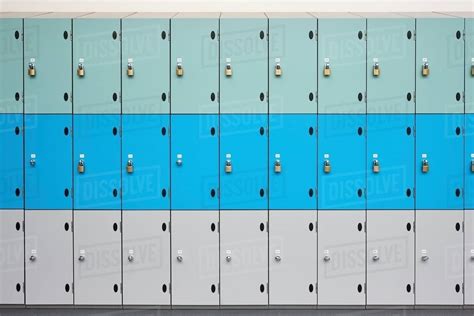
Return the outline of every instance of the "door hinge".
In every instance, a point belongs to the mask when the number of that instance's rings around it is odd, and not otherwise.
[[[22,282],[22,292],[25,293],[25,282]]]
[[[71,221],[71,231],[73,234],[74,230],[74,221]]]
[[[218,281],[217,286],[217,290],[220,295],[221,289],[220,284]]]
[[[267,230],[266,228],[266,230],[269,234],[269,223],[267,220],[266,225]]]
[[[315,293],[318,294],[318,282],[316,282],[315,287]]]
[[[368,293],[367,292],[367,283],[364,283],[364,294]]]
[[[217,224],[217,232],[220,233],[220,221],[218,221]]]
[[[75,290],[74,287],[74,282],[72,282],[71,285],[71,290],[74,295]]]
[[[415,285],[417,284],[413,283],[413,294],[415,294],[416,290],[416,289]]]
[[[266,291],[268,295],[269,293],[269,284],[267,281],[266,286]]]
[[[123,283],[120,283],[120,292],[122,295],[123,291]]]
[[[315,232],[318,233],[318,221],[316,221],[315,224]]]
[[[416,230],[416,221],[413,221],[413,231],[415,234]]]
[[[120,221],[120,226],[119,224],[120,232],[121,234],[122,232],[122,228],[123,224],[122,226],[122,221]]]
[[[364,231],[366,234],[367,230],[367,221],[365,221],[364,224]]]
[[[169,221],[168,224],[168,228],[170,235],[171,233],[171,228],[172,230],[171,221]]]
[[[25,232],[25,222],[23,219],[22,224],[22,231]]]

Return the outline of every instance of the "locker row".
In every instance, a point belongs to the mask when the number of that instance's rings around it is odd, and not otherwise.
[[[0,305],[36,305],[181,306],[317,306],[423,306],[427,305],[474,306],[474,211],[416,211],[400,211],[262,211],[127,211],[41,211],[1,210],[0,215]]]
[[[453,210],[474,209],[474,116],[470,114],[413,115],[226,115],[41,115],[1,114],[0,119],[0,146],[9,150],[0,157],[0,169],[3,178],[0,193],[0,209],[47,209],[175,210],[244,210],[287,209],[310,210],[322,209],[355,210],[373,209],[402,210]]]
[[[474,43],[474,21],[471,13],[460,13],[455,16],[435,13],[415,14],[300,14],[296,13],[240,14],[225,13],[133,14],[69,14],[59,13],[19,15],[5,13],[0,16],[0,48],[2,55],[0,62],[0,113],[55,114],[73,113],[88,114],[121,114],[170,113],[177,114],[304,113],[309,114],[360,113],[473,113]]]

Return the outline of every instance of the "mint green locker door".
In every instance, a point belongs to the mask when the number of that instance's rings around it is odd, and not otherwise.
[[[0,113],[23,113],[23,105],[22,101],[23,87],[23,74],[22,70],[23,48],[22,36],[23,30],[23,20],[20,18],[10,18],[7,16],[0,15],[0,103]]]
[[[461,18],[456,18],[439,14],[424,14],[416,15],[416,97],[416,113],[464,113],[463,95],[464,85],[464,43],[463,38],[464,20]]]
[[[317,104],[316,99],[317,91],[317,19],[306,13],[268,13],[269,21],[269,109],[270,113],[317,113]]]
[[[171,113],[176,114],[217,114],[219,110],[218,98],[219,88],[219,72],[218,68],[219,58],[219,13],[180,13],[171,19],[171,64],[170,68],[171,86]]]
[[[465,63],[466,67],[465,76],[465,97],[465,107],[466,113],[474,113],[474,14],[472,14],[470,18],[465,19],[465,56],[466,60]]]
[[[220,87],[221,91],[220,106],[221,113],[232,113],[236,114],[249,113],[268,113],[267,99],[268,87],[268,79],[267,75],[268,67],[268,20],[264,13],[223,13],[220,20]]]
[[[159,14],[142,13],[137,13],[122,20],[122,112],[128,114],[137,113],[141,114],[148,113],[169,113],[169,67],[170,39],[169,39],[170,17],[174,14],[166,13]]]
[[[415,20],[412,18],[405,18],[401,16],[393,14],[379,14],[374,17],[368,14],[367,26],[367,113],[414,113],[415,109],[415,78],[413,74],[415,63]]]
[[[72,45],[72,16],[68,18],[65,14],[61,15],[57,14],[47,14],[33,18],[24,20],[25,28],[24,32],[25,46],[24,56],[25,102],[25,113],[38,113],[59,114],[72,113],[72,84],[71,67]]]
[[[120,74],[120,57],[121,49],[120,36],[121,26],[120,15],[108,13],[95,13],[73,20],[73,71],[74,107],[74,113],[88,114],[113,113],[121,113],[120,94],[120,83],[121,79]]]
[[[339,13],[337,14],[315,14],[318,18],[318,88],[319,92],[318,103],[318,113],[366,113],[365,95],[366,89],[366,42],[365,38],[366,28],[366,20],[360,17],[350,14]]]

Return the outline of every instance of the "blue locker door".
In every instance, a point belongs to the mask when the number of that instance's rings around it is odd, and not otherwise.
[[[266,197],[268,176],[267,171],[268,153],[267,120],[267,115],[242,115],[221,115],[221,122],[220,165],[221,201],[221,209],[230,210],[248,210],[268,209],[267,196]]]
[[[123,115],[122,120],[123,131],[122,138],[122,170],[123,192],[123,210],[148,210],[169,209],[169,115],[149,115]]]
[[[466,143],[465,147],[466,163],[467,165],[465,169],[466,170],[465,179],[465,209],[470,209],[474,210],[474,114],[468,114],[465,116],[466,120]]]
[[[25,209],[45,209],[49,210],[58,209],[72,209],[72,201],[71,197],[72,189],[72,115],[25,115],[25,151],[24,155],[25,167]]]
[[[172,178],[171,187],[171,205],[172,209],[191,210],[213,210],[218,209],[218,141],[219,121],[217,115],[172,115],[171,118],[171,174]]]
[[[364,193],[366,185],[365,150],[366,142],[365,135],[366,115],[320,115],[318,123],[319,130],[317,167],[319,168],[318,173],[318,184],[319,190],[318,205],[318,209],[334,210],[343,209],[365,209],[365,198]]]
[[[276,115],[270,115],[269,130],[269,143],[270,147],[269,166],[269,208],[288,210],[294,209],[301,210],[307,209],[312,210],[316,210],[316,196],[317,172],[315,163],[316,159],[317,144],[316,129],[317,119],[316,115]]]
[[[89,209],[93,210],[108,209],[120,209],[121,205],[120,200],[121,171],[120,154],[120,115],[75,115],[74,120],[74,189],[75,193],[74,198],[74,209]],[[82,162],[84,167],[84,172],[80,174],[78,166]]]
[[[22,132],[23,126],[23,114],[0,114],[0,146],[2,153],[0,156],[0,172],[2,179],[0,183],[0,209],[19,209],[23,208],[23,198],[22,194],[23,188],[23,138]]]
[[[414,208],[414,152],[415,148],[414,131],[414,115],[398,115],[368,115],[367,122],[367,209],[379,210],[388,209],[402,210]]]
[[[463,199],[462,195],[463,185],[463,168],[461,167],[463,163],[463,137],[462,133],[464,121],[464,115],[450,114],[452,115],[418,115],[416,119],[416,156],[415,160],[417,189],[416,208],[432,210],[441,209],[463,209]],[[423,172],[423,162],[427,167]]]

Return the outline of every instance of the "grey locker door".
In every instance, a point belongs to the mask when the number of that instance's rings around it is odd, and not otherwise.
[[[416,252],[415,256],[416,268],[416,288],[415,301],[416,305],[459,305],[463,304],[462,284],[463,280],[463,235],[462,231],[463,211],[449,210],[421,211],[416,211]]]
[[[172,227],[171,231],[172,247],[171,253],[172,273],[172,306],[194,306],[198,305],[211,306],[219,305],[219,296],[218,292],[219,278],[219,234],[218,230],[219,212],[212,210],[202,210],[198,211],[171,211],[171,223]]]
[[[364,291],[365,279],[365,262],[366,237],[364,231],[365,215],[365,211],[361,210],[342,211],[331,210],[318,212],[318,305],[365,305],[365,295]]]
[[[169,211],[123,211],[123,249],[122,253],[123,261],[123,305],[170,305],[170,293],[169,289],[170,279],[170,241],[169,224],[170,218]]]
[[[25,212],[25,238],[29,241],[26,245],[25,252],[26,282],[26,304],[31,305],[73,305],[73,292],[72,288],[73,278],[73,245],[72,222],[72,210],[30,210]]]
[[[465,270],[465,305],[474,305],[474,210],[466,210],[465,213]]]
[[[369,210],[367,213],[367,305],[414,305],[414,249],[415,245],[414,234],[414,211],[388,210]]]
[[[220,217],[221,221],[220,266],[221,264],[221,305],[233,306],[240,305],[268,305],[268,241],[267,226],[268,214],[266,210],[242,210],[240,211],[221,211]]]
[[[6,304],[10,305],[17,304],[24,304],[24,293],[23,289],[24,279],[24,245],[23,222],[23,210],[0,210],[0,298],[0,305]]]
[[[74,275],[75,305],[121,305],[122,301],[121,292],[121,235],[120,228],[121,212],[114,210],[105,211],[94,210],[86,211],[74,211]]]
[[[317,301],[316,289],[317,275],[317,245],[316,222],[316,211],[307,210],[305,211],[285,210],[269,211],[269,305],[316,305]]]

